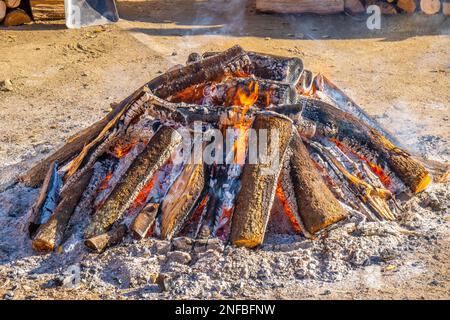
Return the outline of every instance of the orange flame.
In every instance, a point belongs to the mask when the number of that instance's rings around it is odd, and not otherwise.
[[[114,153],[115,157],[119,159],[125,157],[131,150],[136,144],[136,141],[134,140],[124,145],[120,144],[120,143],[115,145],[114,149]]]
[[[157,177],[157,174],[155,174],[138,194],[135,200],[131,206],[129,210],[129,212],[131,212],[137,208],[141,207],[142,206],[146,203],[148,196],[152,190]]]
[[[227,220],[226,224],[217,229],[216,234],[217,237],[221,238],[224,236],[225,236],[229,229],[229,227],[231,223],[231,218],[233,214],[235,206],[234,208],[234,206],[230,208],[223,208],[221,217],[219,223],[220,225],[225,219]]]
[[[205,84],[200,84],[194,85],[182,90],[171,97],[169,101],[177,103],[181,102],[190,103],[195,103],[200,104],[203,99],[205,94],[204,92],[207,85],[207,84],[203,83]]]
[[[336,144],[336,145],[342,152],[346,153],[350,153],[357,157],[368,165],[374,174],[378,176],[380,180],[385,187],[389,187],[391,183],[391,180],[389,176],[385,174],[384,170],[378,165],[371,162],[364,156],[359,154],[353,150],[342,143],[342,142],[335,138],[330,138],[330,141]]]
[[[114,172],[110,171],[108,173],[102,181],[100,187],[99,186],[99,191],[100,191],[104,190],[108,188],[108,183],[111,179],[113,177],[113,173]]]
[[[282,205],[285,213],[291,223],[292,226],[295,232],[300,233],[302,232],[300,225],[297,220],[296,217],[289,204],[286,196],[282,189],[282,187],[280,183],[278,183],[277,186],[276,191],[276,195],[278,199]]]

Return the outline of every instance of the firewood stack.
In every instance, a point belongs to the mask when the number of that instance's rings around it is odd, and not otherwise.
[[[38,252],[61,251],[83,243],[91,250],[98,252],[118,243],[128,235],[138,240],[149,237],[171,240],[182,237],[204,244],[213,241],[252,248],[262,245],[269,228],[286,225],[289,233],[311,238],[329,226],[344,219],[352,212],[371,220],[395,220],[401,208],[398,204],[397,195],[414,195],[424,190],[433,179],[440,181],[434,171],[402,149],[397,141],[324,76],[313,77],[300,59],[244,51],[240,46],[234,46],[225,52],[191,53],[185,66],[174,68],[150,81],[112,109],[103,119],[75,135],[61,148],[21,176],[20,181],[30,187],[41,187],[40,194],[28,213],[30,223],[24,231],[31,236],[33,248]],[[448,175],[448,167],[442,166],[439,175]]]
[[[23,25],[32,22],[32,20],[38,21],[53,20],[59,20],[64,19],[65,15],[64,0],[0,0],[0,23],[7,27]]]
[[[450,1],[446,0],[256,0],[256,9],[262,12],[285,13],[305,13],[330,14],[342,12],[346,11],[352,14],[364,13],[369,6],[374,5],[379,6],[383,14],[391,14],[404,13],[411,14],[417,12],[421,12],[428,15],[436,14],[441,12],[446,15],[450,15]]]

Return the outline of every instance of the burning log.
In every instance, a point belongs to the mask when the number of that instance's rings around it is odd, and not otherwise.
[[[335,138],[341,141],[350,141],[357,146],[357,148],[363,152],[365,148],[375,153],[379,162],[388,166],[403,182],[413,193],[419,193],[425,189],[431,180],[428,172],[422,164],[416,160],[409,154],[396,146],[375,129],[368,126],[355,117],[319,100],[307,99],[302,101],[303,111],[302,115],[306,119],[317,123],[316,135],[323,136],[330,138]]]
[[[134,162],[116,186],[109,197],[100,209],[95,213],[91,222],[85,231],[85,237],[90,238],[106,232],[122,215],[130,206],[134,201],[139,193],[153,176],[157,169],[161,167],[170,157],[177,146],[181,144],[181,135],[171,128],[163,125],[152,138],[144,151],[136,158]]]
[[[227,73],[231,73],[237,70],[241,70],[247,65],[251,63],[245,51],[240,46],[236,45],[228,50],[217,55],[209,57],[200,61],[191,63],[184,67],[178,68],[161,75],[148,83],[147,85],[155,95],[161,98],[166,98],[190,86],[197,84],[219,79]]]
[[[46,252],[53,251],[62,238],[66,227],[80,199],[92,176],[92,171],[90,170],[73,186],[75,187],[60,195],[62,199],[49,219],[39,227],[32,241],[32,246],[35,251],[42,252]]]
[[[266,164],[245,164],[241,178],[241,189],[237,197],[235,210],[232,223],[231,240],[234,245],[252,248],[258,246],[263,242],[267,225],[275,195],[277,183],[281,168],[281,164],[292,136],[292,122],[287,118],[273,114],[258,114],[252,126],[258,133],[261,130],[269,130],[273,133],[274,131],[278,133],[278,145],[272,136],[268,134],[267,144],[268,154],[272,154],[278,150],[278,154]],[[275,163],[277,164],[275,168],[271,168]]]
[[[155,203],[150,203],[145,206],[140,213],[138,213],[133,222],[130,228],[133,236],[135,239],[140,240],[146,237],[151,229],[154,225],[157,213],[159,208],[159,204]]]
[[[303,63],[301,59],[295,58],[289,58],[268,54],[253,52],[248,52],[247,54],[251,62],[251,63],[243,68],[244,75],[252,75],[257,78],[275,81],[293,85],[298,82],[299,79],[303,72]],[[217,52],[205,52],[202,57],[206,58],[217,55]]]
[[[125,236],[127,232],[127,226],[121,223],[118,227],[114,228],[107,232],[91,238],[84,241],[86,247],[97,253],[102,253],[106,249],[112,246],[119,244]]]
[[[161,238],[170,240],[181,228],[188,218],[203,191],[205,184],[205,170],[203,164],[187,164],[177,179],[167,193],[161,206]]]
[[[290,161],[290,174],[294,188],[299,214],[304,226],[308,233],[313,234],[328,226],[341,220],[346,217],[346,213],[339,202],[325,184],[314,165],[307,150],[298,134],[294,134],[291,144],[292,154]]]

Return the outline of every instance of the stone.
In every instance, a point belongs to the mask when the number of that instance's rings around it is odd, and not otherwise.
[[[159,274],[156,280],[157,285],[158,285],[162,292],[169,291],[171,288],[172,284],[172,280],[170,276],[170,275],[162,273],[160,274]]]
[[[9,79],[5,79],[5,80],[0,82],[0,91],[6,91],[4,92],[12,91],[13,89],[13,84],[11,80]]]
[[[167,254],[167,261],[170,262],[175,262],[181,264],[188,264],[191,260],[192,259],[190,254],[186,252],[180,251],[172,251]]]
[[[194,242],[195,241],[191,238],[187,237],[179,237],[172,239],[172,245],[174,250],[190,252],[192,249]]]
[[[153,247],[154,247],[155,253],[158,254],[163,255],[167,254],[170,250],[171,246],[171,243],[168,241],[156,241]]]

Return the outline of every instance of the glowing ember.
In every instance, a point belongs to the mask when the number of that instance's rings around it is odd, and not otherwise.
[[[126,156],[136,144],[136,141],[133,141],[122,146],[120,143],[115,145],[114,150],[114,154],[116,158],[122,158]]]
[[[218,222],[219,227],[216,232],[216,236],[223,240],[225,240],[224,238],[228,233],[229,232],[231,219],[234,211],[234,207],[230,208],[223,208],[223,211]]]
[[[114,172],[110,171],[108,173],[101,183],[100,188],[99,186],[99,191],[100,191],[104,190],[108,188],[108,184],[112,177],[113,177],[113,173]]]
[[[131,206],[128,212],[132,212],[136,209],[145,205],[147,201],[148,196],[152,190],[157,177],[156,173],[139,193],[134,202]]]
[[[336,144],[337,147],[343,152],[348,154],[348,153],[352,154],[358,158],[366,163],[370,168],[374,174],[378,176],[380,180],[385,187],[389,187],[391,184],[391,180],[389,176],[385,174],[383,169],[379,166],[378,165],[371,162],[365,157],[359,154],[345,145],[340,141],[334,138],[330,138],[330,141]]]
[[[276,195],[278,199],[282,205],[285,213],[291,223],[293,228],[295,232],[299,233],[303,232],[296,218],[294,213],[290,207],[287,198],[282,189],[282,187],[280,183],[278,183],[276,190]]]

